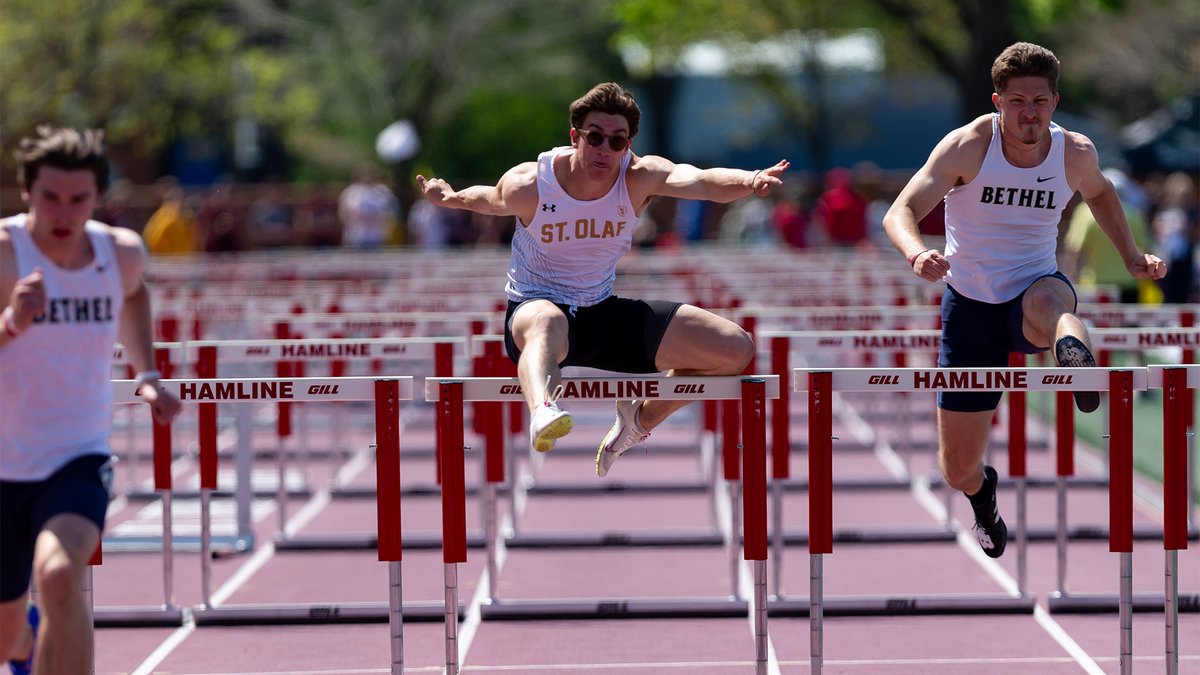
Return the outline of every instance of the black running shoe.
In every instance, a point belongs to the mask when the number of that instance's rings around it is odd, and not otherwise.
[[[1072,336],[1064,336],[1055,343],[1055,356],[1059,367],[1095,367],[1096,363],[1091,352],[1083,342]],[[1088,413],[1095,411],[1099,407],[1100,401],[1099,392],[1089,391],[1074,391],[1073,395],[1077,407],[1081,412]]]
[[[972,529],[986,555],[992,558],[1001,558],[1006,546],[1007,536],[1007,528],[999,513],[996,497],[996,487],[999,479],[996,470],[990,466],[984,466],[984,482],[979,493],[973,497],[969,496],[975,516],[975,524]]]

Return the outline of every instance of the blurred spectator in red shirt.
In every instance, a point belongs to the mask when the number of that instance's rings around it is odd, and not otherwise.
[[[845,169],[837,168],[829,171],[825,177],[826,190],[818,199],[814,212],[815,219],[822,223],[832,245],[839,246],[855,246],[864,241],[867,235],[867,200],[851,185],[851,173]]]

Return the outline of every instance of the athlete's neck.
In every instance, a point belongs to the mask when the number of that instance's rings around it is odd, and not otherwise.
[[[80,269],[88,265],[94,257],[91,242],[84,227],[61,228],[37,219],[36,212],[30,211],[27,215],[26,226],[35,245],[46,258],[60,268],[70,270]]]

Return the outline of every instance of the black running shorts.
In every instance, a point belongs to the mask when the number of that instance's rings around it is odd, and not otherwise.
[[[655,360],[659,346],[669,324],[682,303],[652,300],[637,300],[611,296],[595,305],[571,309],[568,305],[556,304],[568,320],[568,353],[559,366],[582,366],[623,373],[659,373]],[[512,317],[521,303],[509,301],[505,321],[505,344],[507,355],[516,363],[521,354],[512,337]]]
[[[102,532],[112,484],[112,460],[108,455],[89,454],[79,457],[67,463],[43,481],[0,481],[0,552],[0,602],[12,601],[22,596],[28,588],[31,576],[35,541],[47,522],[54,516],[65,513],[78,514],[93,522]]]
[[[995,304],[969,299],[948,286],[943,295],[941,306],[941,316],[943,327],[938,363],[939,367],[967,367],[1000,368],[1008,366],[1010,352],[1030,354],[1046,351],[1049,347],[1038,347],[1029,342],[1023,334],[1022,294],[1007,302]],[[960,412],[976,412],[996,409],[1003,392],[938,392],[938,404],[941,409]],[[1051,276],[1062,280],[1074,290],[1069,281],[1061,272],[1054,272]]]

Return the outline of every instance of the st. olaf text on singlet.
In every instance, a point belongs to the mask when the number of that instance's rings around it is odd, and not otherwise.
[[[544,223],[541,228],[541,235],[540,240],[544,243],[567,241],[573,239],[593,239],[612,238],[620,236],[628,221],[604,221],[603,225],[599,224],[596,219],[576,219],[573,228],[568,228],[569,223],[565,221],[550,223]]]
[[[47,301],[46,310],[34,318],[34,323],[67,324],[109,323],[114,320],[112,309],[112,297],[106,297],[78,298],[65,297],[57,298],[51,298]]]
[[[997,187],[983,186],[980,202],[985,204],[989,204],[1053,210],[1057,209],[1054,199],[1054,191],[1023,188]]]

